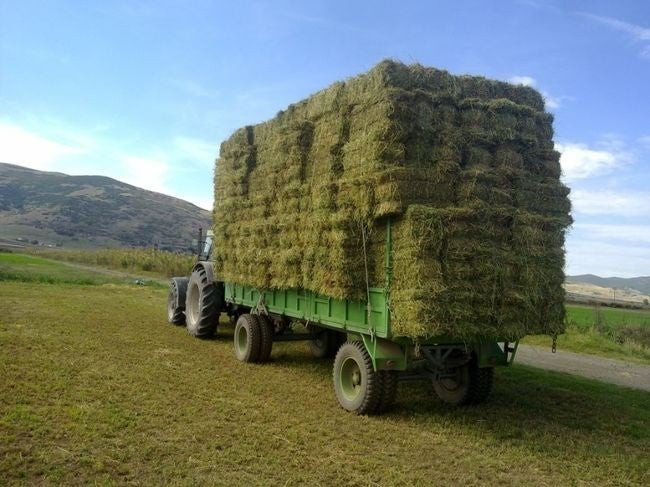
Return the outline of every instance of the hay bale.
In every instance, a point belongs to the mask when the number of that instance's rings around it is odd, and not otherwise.
[[[385,221],[390,217],[394,227],[394,276],[389,291],[394,334],[416,338],[445,335],[468,339],[486,335],[514,339],[529,333],[553,333],[561,330],[563,321],[563,248],[565,228],[570,224],[568,190],[560,181],[559,154],[553,150],[552,116],[544,112],[543,98],[533,89],[477,77],[457,76],[435,69],[384,61],[363,75],[335,84],[292,106],[268,122],[238,130],[222,146],[215,173],[215,240],[217,272],[222,279],[263,288],[301,288],[338,298],[363,299],[366,291],[365,270],[367,260],[372,286],[384,287]]]

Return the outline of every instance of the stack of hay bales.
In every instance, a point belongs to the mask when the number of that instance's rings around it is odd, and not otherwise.
[[[215,173],[215,259],[218,278],[263,289],[302,288],[336,298],[365,299],[367,267],[370,286],[384,287],[386,280],[384,264],[386,221],[391,219],[393,232],[393,272],[389,292],[393,335],[417,338],[445,335],[468,340],[484,337],[515,339],[531,333],[555,333],[563,330],[564,231],[571,222],[568,190],[560,181],[559,154],[553,150],[552,116],[544,111],[543,98],[533,89],[477,77],[453,76],[444,71],[385,60],[365,74],[334,85],[290,107],[270,121],[240,129],[222,145]]]

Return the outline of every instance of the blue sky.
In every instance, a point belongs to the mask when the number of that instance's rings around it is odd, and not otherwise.
[[[212,201],[212,167],[221,141],[238,127],[270,118],[288,105],[340,79],[360,73],[387,57],[446,69],[457,74],[475,74],[532,85],[544,93],[548,109],[555,114],[555,141],[561,153],[565,181],[572,189],[575,223],[567,240],[567,272],[625,276],[650,275],[650,7],[649,1],[555,1],[531,0],[414,2],[410,1],[227,2],[207,1],[62,1],[0,0],[0,161],[74,174],[101,174],[184,198],[209,209]]]

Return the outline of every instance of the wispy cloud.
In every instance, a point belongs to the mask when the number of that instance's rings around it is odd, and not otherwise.
[[[89,129],[72,127],[57,120],[32,120],[28,123],[17,123],[11,120],[0,120],[0,162],[12,163],[40,170],[55,171],[75,175],[104,175],[146,189],[167,194],[191,201],[201,207],[208,209],[212,207],[212,168],[218,152],[218,146],[199,139],[185,136],[175,136],[163,147],[151,147],[141,140],[126,140],[118,134],[112,133],[105,127],[100,126]],[[189,192],[182,190],[188,186],[176,180],[180,177],[196,178]]]
[[[646,148],[650,150],[650,135],[644,135],[646,136],[639,137],[638,142]]]
[[[544,90],[540,90],[544,99],[547,108],[553,110],[560,108],[564,100],[569,100],[573,97],[565,96],[554,96]],[[536,79],[530,76],[513,76],[507,80],[509,83],[520,85],[537,88],[538,87],[538,83]]]
[[[583,143],[569,142],[559,142],[555,144],[556,149],[561,153],[560,161],[563,173],[563,178],[568,182],[600,175],[606,174],[617,168],[629,163],[632,159],[632,155],[626,149],[623,143],[615,139],[610,138],[600,142],[597,147],[591,147]]]
[[[635,42],[639,43],[641,46],[641,56],[647,59],[650,59],[650,28],[645,27],[620,20],[612,17],[595,15],[590,13],[583,12],[579,12],[579,15],[604,25],[612,29],[626,34]]]
[[[86,150],[83,145],[66,143],[46,136],[29,131],[18,125],[8,122],[0,122],[0,162],[12,163],[40,170],[49,170],[54,169],[57,163],[70,156],[83,154]]]
[[[605,239],[601,240],[596,240],[585,238],[574,238],[570,236],[567,242],[567,275],[575,274],[592,273],[602,276],[608,276],[631,277],[643,275],[650,275],[650,247],[646,245],[622,245],[616,242],[611,242]]]
[[[634,225],[636,224],[607,224],[585,223],[577,223],[573,225],[573,229],[583,233],[588,237],[626,242],[630,242],[650,245],[650,225],[644,224]]]
[[[185,94],[197,98],[216,98],[219,94],[218,90],[208,87],[207,87],[195,80],[178,78],[176,79],[171,79],[169,82],[175,87]]]
[[[571,198],[573,206],[574,212],[589,215],[610,215],[624,217],[641,217],[650,216],[650,192],[603,190],[574,189],[571,193]]]
[[[168,174],[170,170],[169,164],[165,160],[149,157],[141,157],[130,155],[121,156],[122,174],[122,179],[126,182],[135,186],[154,191],[164,193],[170,193],[170,189],[167,186]]]
[[[212,167],[218,154],[219,148],[218,144],[206,142],[195,138],[184,136],[178,136],[173,138],[172,143],[179,158],[185,158],[193,161],[198,164],[206,165]]]

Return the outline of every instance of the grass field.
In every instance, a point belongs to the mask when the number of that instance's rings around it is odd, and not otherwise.
[[[436,400],[426,383],[402,383],[395,411],[382,417],[355,417],[340,409],[331,390],[331,361],[311,359],[306,343],[274,345],[273,362],[263,365],[242,364],[234,359],[229,328],[222,326],[216,339],[203,341],[190,338],[184,330],[165,323],[165,289],[119,283],[73,284],[13,280],[0,281],[0,476],[5,484],[155,484],[284,485],[421,485],[426,484],[649,485],[650,394],[521,366],[498,370],[492,400],[479,407],[453,409]]]
[[[630,309],[612,308],[600,306],[594,306],[571,304],[567,304],[567,319],[572,322],[581,327],[589,327],[600,321],[607,326],[617,327],[626,325],[650,327],[650,310],[640,310]]]
[[[95,285],[112,283],[116,285],[134,281],[134,276],[116,272],[107,272],[100,269],[89,269],[83,266],[78,266],[37,256],[14,253],[0,252],[0,281],[39,282],[53,284],[76,284]],[[159,279],[153,280],[150,272],[145,279],[139,279],[144,283],[150,285],[159,285]]]
[[[650,311],[644,310],[635,310],[567,304],[567,326],[566,333],[558,337],[558,348],[580,353],[585,353],[650,364]],[[524,338],[523,343],[542,346],[551,346],[551,339],[547,336],[532,336]]]
[[[159,276],[168,277],[183,275],[188,272],[195,260],[195,256],[190,254],[181,254],[150,248],[119,248],[87,250],[42,249],[32,249],[32,252],[39,256],[58,260],[102,267],[116,270],[140,273],[148,273]]]

